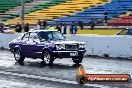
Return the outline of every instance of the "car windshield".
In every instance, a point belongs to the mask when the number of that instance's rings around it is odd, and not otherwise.
[[[45,39],[46,41],[49,40],[64,40],[65,38],[62,34],[56,31],[41,31],[43,32],[39,32],[39,34],[38,34],[41,39]]]

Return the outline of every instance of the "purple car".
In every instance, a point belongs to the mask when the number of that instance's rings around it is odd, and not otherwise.
[[[82,62],[85,51],[86,53],[85,44],[82,42],[68,41],[65,36],[63,36],[60,32],[56,31],[48,30],[35,30],[23,34],[16,39],[12,40],[9,44],[9,48],[12,53],[13,51],[14,56],[16,61],[20,63],[24,61],[25,57],[36,59],[38,58],[42,59],[44,63],[49,65],[49,66],[53,64],[53,61],[57,58],[61,59],[64,58],[72,58],[73,62],[76,64],[78,64]]]

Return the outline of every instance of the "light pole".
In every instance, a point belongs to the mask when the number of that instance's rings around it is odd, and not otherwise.
[[[22,28],[24,28],[24,0],[21,0],[21,20]]]

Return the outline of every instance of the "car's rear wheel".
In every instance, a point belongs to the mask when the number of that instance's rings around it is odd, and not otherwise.
[[[21,53],[19,49],[15,49],[14,52],[14,57],[17,62],[23,62],[25,58],[25,57],[21,55]]]
[[[42,57],[43,62],[51,67],[52,67],[52,66],[54,59],[53,55],[50,51],[46,50],[43,52],[43,59]]]
[[[76,57],[72,57],[73,62],[76,64],[78,64],[82,62],[83,58],[83,56],[78,56]]]

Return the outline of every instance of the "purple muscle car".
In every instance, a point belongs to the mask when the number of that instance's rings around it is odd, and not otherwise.
[[[44,63],[49,65],[50,67],[53,63],[53,61],[57,58],[61,58],[59,59],[66,58],[72,58],[73,62],[76,64],[77,64],[81,63],[85,52],[86,52],[85,48],[85,44],[82,42],[68,41],[61,33],[57,31],[47,30],[33,30],[35,31],[30,31],[20,36],[16,39],[12,40],[9,44],[9,48],[11,52],[13,52],[15,59],[17,62],[22,63],[24,61],[25,57],[27,57],[35,59],[39,58],[43,60]]]

